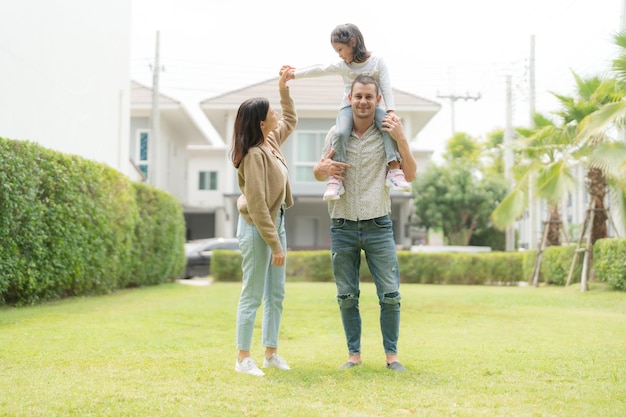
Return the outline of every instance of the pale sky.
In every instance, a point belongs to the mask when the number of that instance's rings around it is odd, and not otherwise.
[[[152,82],[151,65],[154,61],[157,30],[160,35],[160,86],[163,93],[191,105],[211,97],[273,78],[284,63],[297,67],[337,61],[338,57],[330,45],[330,33],[337,24],[351,22],[362,30],[367,48],[387,60],[394,88],[442,103],[442,109],[419,135],[419,146],[441,153],[452,132],[450,101],[437,96],[481,96],[480,100],[457,100],[455,106],[455,129],[479,137],[496,128],[504,128],[506,123],[506,76],[511,75],[513,104],[512,113],[515,125],[527,125],[529,121],[529,61],[531,37],[535,38],[535,58],[536,110],[546,113],[558,110],[557,103],[549,91],[567,95],[573,92],[575,85],[571,70],[583,76],[607,73],[616,54],[612,36],[621,28],[623,0],[439,0],[404,2],[318,0],[304,3],[280,0],[132,0],[131,78],[150,86]],[[342,96],[338,90],[337,104]]]

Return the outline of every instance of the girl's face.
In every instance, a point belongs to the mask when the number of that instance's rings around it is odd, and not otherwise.
[[[347,44],[333,42],[332,46],[339,56],[346,64],[350,64],[353,60],[353,56],[354,48],[352,45],[352,38],[351,41]]]

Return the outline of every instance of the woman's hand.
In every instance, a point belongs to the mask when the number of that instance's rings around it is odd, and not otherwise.
[[[280,76],[279,81],[279,88],[283,89],[287,87],[287,81],[288,81],[294,78],[293,75],[293,71],[292,67],[288,66],[282,66],[280,73],[279,71]]]
[[[272,262],[271,262],[273,266],[283,266],[285,263],[285,253],[281,251],[281,252],[276,253],[272,254]]]
[[[279,75],[282,76],[286,71],[287,75],[287,81],[294,79],[295,79],[295,67],[289,66],[291,65],[283,65],[279,71]]]

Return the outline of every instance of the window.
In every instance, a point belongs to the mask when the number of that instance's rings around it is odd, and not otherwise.
[[[218,171],[200,171],[198,179],[198,190],[218,190]]]
[[[149,156],[149,131],[145,130],[138,131],[137,151],[137,155],[136,162],[137,160],[137,165],[146,177],[148,176]]]
[[[295,139],[296,154],[294,163],[295,177],[295,181],[306,182],[316,182],[315,178],[313,174],[313,168],[320,159],[320,153],[324,143],[327,131],[297,131]]]

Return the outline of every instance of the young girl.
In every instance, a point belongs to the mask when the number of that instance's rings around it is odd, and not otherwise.
[[[386,155],[389,168],[386,181],[387,186],[395,190],[410,192],[412,187],[406,180],[400,167],[401,159],[396,143],[387,132],[382,131],[382,120],[388,114],[395,116],[394,102],[389,73],[384,60],[368,51],[365,45],[363,36],[356,25],[347,23],[337,26],[331,33],[331,45],[342,60],[326,65],[319,65],[298,69],[288,66],[281,68],[280,74],[287,70],[288,79],[314,77],[335,74],[341,75],[344,83],[344,92],[340,111],[336,120],[336,132],[331,146],[335,151],[333,161],[346,162],[345,145],[352,131],[352,110],[348,97],[352,82],[358,74],[366,74],[375,78],[380,85],[386,109],[386,113],[380,106],[376,108],[375,126],[382,132]],[[343,180],[330,177],[323,199],[328,200],[337,200],[344,193]]]

